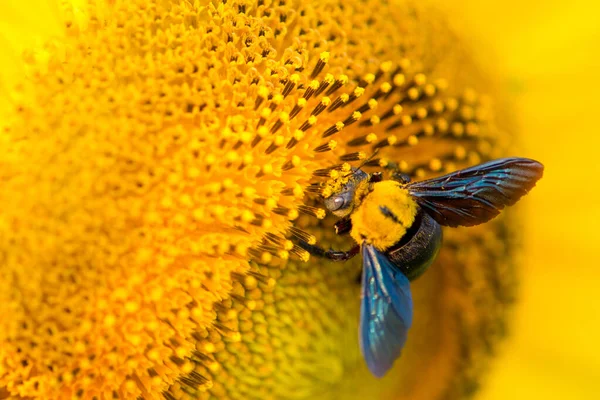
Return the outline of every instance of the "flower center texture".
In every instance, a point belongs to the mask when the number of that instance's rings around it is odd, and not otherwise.
[[[359,284],[360,260],[337,264],[313,257],[297,245],[299,239],[325,247],[348,249],[351,239],[338,238],[320,200],[326,180],[362,162],[373,172],[393,162],[416,180],[440,174],[503,155],[510,143],[510,122],[494,102],[497,96],[491,72],[481,70],[437,11],[412,0],[223,1],[136,0],[132,1],[89,1],[84,9],[64,8],[64,37],[50,39],[41,51],[25,53],[28,76],[11,91],[11,108],[3,110],[0,144],[0,397],[44,399],[198,399],[457,398],[473,392],[499,337],[503,335],[514,284],[506,217],[481,227],[447,232],[444,250],[430,271],[414,284],[415,320],[404,354],[385,380],[370,376],[358,349]]]

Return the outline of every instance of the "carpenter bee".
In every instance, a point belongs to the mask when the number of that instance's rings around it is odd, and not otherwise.
[[[317,246],[301,243],[302,247],[314,255],[325,257],[335,261],[346,261],[361,252],[363,262],[359,338],[361,351],[370,371],[377,377],[382,377],[391,367],[403,348],[412,322],[413,306],[409,282],[421,275],[434,261],[442,244],[442,227],[474,226],[488,221],[498,215],[503,208],[514,204],[533,187],[543,174],[543,165],[536,161],[523,158],[506,158],[491,161],[439,177],[411,183],[409,177],[396,171],[390,180],[383,180],[381,172],[369,174],[356,167],[328,182],[323,195],[325,207],[341,219],[335,224],[336,234],[349,233],[357,244],[349,251],[325,250]]]

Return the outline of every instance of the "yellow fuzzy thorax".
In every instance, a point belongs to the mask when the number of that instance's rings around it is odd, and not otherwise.
[[[66,7],[61,18],[64,34],[23,55],[27,78],[10,85],[10,107],[0,112],[0,397],[43,399],[190,399],[380,398],[400,386],[410,399],[431,399],[471,383],[489,351],[489,336],[472,338],[474,332],[488,332],[503,315],[503,307],[479,309],[483,298],[497,305],[498,282],[489,283],[478,268],[483,260],[504,269],[506,252],[493,226],[455,237],[457,253],[442,254],[455,269],[473,277],[475,283],[440,297],[445,276],[428,273],[431,285],[415,292],[422,311],[413,333],[423,339],[406,351],[389,381],[371,378],[360,357],[356,336],[359,308],[358,261],[334,264],[309,256],[296,242],[341,248],[321,205],[322,180],[338,176],[373,154],[396,161],[402,172],[420,178],[465,167],[502,154],[509,139],[495,120],[488,70],[481,74],[437,13],[415,0],[298,0],[292,1],[88,0],[85,6]],[[397,197],[403,227],[409,226],[414,207],[402,194],[382,181],[355,214],[356,226],[382,249],[403,234],[401,227],[390,228],[374,208]],[[437,332],[449,332],[442,342]]]
[[[351,216],[352,224],[351,236],[358,243],[366,243],[374,245],[379,251],[384,251],[399,242],[415,220],[417,209],[417,204],[406,189],[397,182],[388,180],[372,184],[372,190],[367,194]],[[395,217],[385,216],[380,207],[386,207]]]

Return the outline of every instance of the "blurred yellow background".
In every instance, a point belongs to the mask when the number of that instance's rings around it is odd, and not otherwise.
[[[600,227],[600,172],[596,152],[600,147],[600,133],[597,128],[600,87],[600,5],[592,1],[493,0],[489,1],[464,0],[460,2],[437,1],[450,11],[455,23],[474,34],[473,40],[497,53],[500,69],[508,73],[507,86],[513,93],[521,131],[521,155],[538,159],[546,165],[545,177],[523,202],[524,253],[520,297],[512,325],[511,336],[502,346],[499,358],[495,360],[492,372],[479,396],[480,400],[545,398],[550,399],[592,399],[600,394],[600,315],[600,270],[596,256]],[[57,28],[43,16],[53,12],[51,8],[34,13],[24,13],[9,6],[2,6],[3,15],[0,21],[0,32],[15,32],[20,35],[19,46],[30,47]],[[17,73],[12,53],[1,52],[0,61],[3,66],[0,75],[5,78]],[[6,38],[0,36],[0,47],[6,48]],[[20,22],[11,27],[11,20]]]
[[[600,264],[596,259],[600,236],[600,170],[597,152],[600,148],[600,133],[598,127],[600,80],[600,8],[599,2],[587,1],[494,0],[490,1],[463,0],[444,5],[456,18],[455,23],[464,24],[467,30],[476,34],[475,40],[497,53],[500,69],[508,73],[507,85],[515,97],[514,109],[519,111],[521,155],[541,160],[546,166],[544,178],[523,202],[524,253],[519,300],[509,339],[505,342],[480,395],[478,400],[533,399],[591,399],[600,397],[600,287]]]

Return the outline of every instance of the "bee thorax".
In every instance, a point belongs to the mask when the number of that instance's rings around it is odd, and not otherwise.
[[[406,189],[402,188],[396,181],[383,181],[372,184],[371,191],[359,201],[351,217],[353,228],[351,232],[353,239],[359,243],[367,242],[373,245],[380,251],[384,251],[400,241],[408,229],[413,224],[417,211],[417,205]]]

